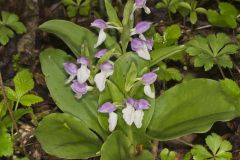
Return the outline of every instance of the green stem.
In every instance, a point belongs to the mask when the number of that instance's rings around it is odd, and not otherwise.
[[[135,154],[135,144],[133,134],[132,127],[130,126],[128,130],[128,136],[130,144],[131,144],[130,149],[130,154],[132,158]]]
[[[168,14],[170,22],[172,23],[173,21],[171,14],[171,13],[168,9]]]
[[[220,65],[217,63],[218,68],[223,78],[225,79],[226,77]]]
[[[14,111],[17,111],[19,105],[19,101],[18,99],[14,107]]]

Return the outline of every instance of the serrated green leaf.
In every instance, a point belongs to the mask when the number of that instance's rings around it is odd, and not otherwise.
[[[30,71],[25,69],[17,73],[13,80],[15,88],[16,95],[18,96],[18,99],[24,95],[25,94],[32,90],[34,87],[34,83],[32,75],[32,73],[28,72]]]
[[[164,36],[165,43],[167,43],[167,45],[171,45],[176,43],[180,37],[181,35],[181,30],[179,26],[180,25],[175,24],[173,25],[172,25],[168,27],[167,28],[164,32],[163,38]]]
[[[7,98],[12,101],[17,101],[18,100],[18,96],[14,90],[9,87],[5,87],[6,93]]]
[[[1,12],[0,25],[0,43],[3,45],[7,44],[7,43],[11,37],[12,38],[14,34],[13,32],[14,30],[17,34],[21,34],[25,32],[26,32],[26,28],[22,22],[19,22],[19,17],[15,14],[3,11]]]
[[[199,67],[204,66],[205,71],[206,71],[210,70],[213,66],[217,64],[222,67],[232,68],[233,64],[229,55],[229,54],[233,54],[236,53],[239,48],[238,46],[231,42],[231,40],[226,34],[222,33],[217,33],[219,34],[211,34],[206,37],[208,38],[200,37],[202,36],[197,36],[192,40],[187,43],[188,45],[186,52],[190,55],[193,56],[194,64],[195,67]]]
[[[236,17],[237,19],[238,12],[236,8],[232,4],[225,2],[220,2],[218,7],[219,7],[220,12],[215,11],[217,10],[213,10],[209,9],[207,12],[207,16],[208,20],[212,25],[222,27],[236,28],[237,26]]]
[[[0,157],[5,156],[11,156],[13,153],[13,145],[11,139],[11,135],[7,133],[7,129],[3,126],[0,126],[0,147],[1,145],[0,150]]]
[[[40,97],[32,94],[28,94],[23,96],[20,98],[20,103],[24,106],[30,106],[37,103],[41,102],[44,100]]]
[[[208,159],[212,157],[211,153],[209,153],[207,149],[201,145],[194,145],[194,146],[191,151],[192,154],[194,159],[197,160],[204,160]]]

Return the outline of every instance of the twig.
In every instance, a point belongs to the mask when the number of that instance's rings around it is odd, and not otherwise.
[[[158,140],[154,140],[152,144],[152,153],[154,157],[154,159],[157,159],[158,155],[158,151],[159,141]]]
[[[25,149],[23,141],[21,135],[19,133],[19,131],[16,121],[13,110],[12,109],[9,103],[8,99],[6,95],[5,87],[4,86],[1,71],[0,74],[0,85],[2,92],[4,103],[7,107],[7,109],[9,113],[11,119],[13,123],[13,127],[14,127],[16,131],[19,136],[20,141],[23,151],[26,157],[27,156],[28,158],[28,155]]]
[[[190,143],[189,143],[186,141],[182,139],[178,139],[176,140],[190,147],[194,147],[194,145]]]
[[[195,30],[199,30],[206,29],[212,27],[212,25],[204,25],[206,26],[202,26],[195,29]],[[191,29],[189,29],[185,32],[191,32]]]

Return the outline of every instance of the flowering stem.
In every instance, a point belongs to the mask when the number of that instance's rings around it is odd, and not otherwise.
[[[128,136],[130,144],[130,155],[132,158],[135,154],[135,146],[133,134],[132,127],[130,126],[128,130]]]

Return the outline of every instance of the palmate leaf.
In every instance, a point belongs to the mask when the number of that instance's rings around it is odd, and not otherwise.
[[[208,20],[212,25],[222,27],[236,28],[237,26],[236,17],[237,19],[238,11],[235,7],[235,6],[229,3],[225,2],[221,2],[218,7],[219,7],[220,12],[219,12],[215,10],[209,9],[207,12],[207,16]]]
[[[22,22],[19,22],[19,17],[15,14],[3,11],[1,12],[0,25],[0,44],[5,45],[6,45],[9,40],[9,39],[13,37],[15,31],[17,34],[21,34],[25,32],[26,32],[26,28]]]
[[[240,115],[239,101],[235,102],[229,99],[230,95],[227,97],[225,92],[221,87],[220,83],[216,81],[208,79],[194,79],[175,86],[165,92],[160,97],[156,99],[156,104],[154,113],[149,125],[147,129],[147,134],[151,137],[156,138],[162,140],[166,140],[173,139],[192,133],[200,133],[208,131],[215,121],[225,121],[230,120]]]
[[[187,43],[187,47],[186,51],[189,55],[193,56],[194,64],[195,67],[200,67],[204,66],[205,71],[207,71],[211,69],[215,64],[217,64],[223,67],[232,68],[233,65],[229,54],[233,54],[237,52],[239,48],[240,47],[236,45],[231,42],[231,40],[226,34],[222,33],[217,33],[219,34],[211,34],[206,37],[208,38],[205,38],[201,36],[196,36],[194,39]]]
[[[218,135],[214,133],[211,134],[213,135],[209,135],[205,140],[208,147],[211,152],[208,151],[208,149],[201,145],[195,145],[191,151],[192,154],[194,159],[199,160],[211,159],[212,160],[231,160],[232,158],[232,153],[230,152],[232,148],[232,147],[231,143],[226,140],[224,140]]]

